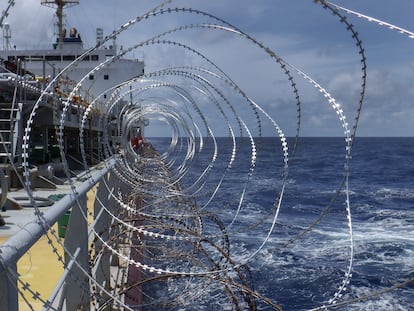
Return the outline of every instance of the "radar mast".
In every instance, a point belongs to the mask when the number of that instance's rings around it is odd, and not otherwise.
[[[64,7],[69,7],[74,6],[79,4],[79,0],[41,0],[41,4],[49,7],[56,8],[56,15],[58,19],[58,45],[59,49],[62,49],[64,36],[63,17],[63,11]]]

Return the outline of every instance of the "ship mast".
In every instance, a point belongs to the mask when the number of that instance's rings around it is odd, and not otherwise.
[[[49,7],[56,8],[56,15],[58,19],[58,45],[59,49],[62,49],[64,36],[65,36],[64,32],[63,21],[63,11],[64,7],[70,7],[79,4],[79,0],[41,0],[41,4]]]

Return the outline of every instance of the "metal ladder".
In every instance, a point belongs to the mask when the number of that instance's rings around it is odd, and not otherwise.
[[[11,102],[13,103],[0,103],[0,164],[13,164],[17,162],[16,157],[19,157],[18,150],[18,145],[21,136],[19,123],[21,119],[21,115],[23,104],[19,103]]]
[[[21,153],[21,147],[17,148],[19,143],[21,146],[20,136],[20,123],[23,104],[21,103],[15,104],[14,99],[13,102],[9,103],[0,102],[0,172],[1,184],[0,205],[0,209],[4,211],[6,207],[7,195],[11,185],[11,178],[14,168],[13,166],[21,164]],[[4,220],[0,219],[0,223],[4,224]]]

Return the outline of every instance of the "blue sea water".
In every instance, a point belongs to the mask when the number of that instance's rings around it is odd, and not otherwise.
[[[168,156],[176,168],[186,167],[181,183],[184,189],[198,190],[194,193],[199,207],[215,214],[225,223],[231,244],[230,254],[237,263],[247,260],[252,273],[254,290],[276,302],[285,310],[305,310],[319,307],[328,303],[336,293],[347,275],[348,268],[352,260],[351,273],[347,287],[336,300],[339,310],[411,310],[414,305],[414,284],[410,281],[404,286],[398,285],[414,277],[414,138],[357,138],[354,142],[350,167],[348,194],[343,184],[345,156],[345,142],[343,138],[300,138],[294,155],[289,154],[289,170],[286,178],[280,141],[276,138],[265,138],[254,141],[253,154],[251,141],[245,138],[236,140],[236,147],[233,151],[233,142],[227,138],[218,138],[216,154],[213,139],[206,139],[201,149],[197,146],[193,157],[186,155],[188,148],[185,143]],[[165,150],[169,140],[154,138],[150,140],[158,150]],[[199,305],[193,310],[204,310],[221,309],[206,302],[206,308]],[[275,214],[278,199],[282,189],[284,189],[279,211]],[[259,310],[271,310],[266,304],[259,303]],[[351,219],[347,218],[347,204],[348,200]],[[291,153],[294,140],[288,140]],[[275,218],[277,222],[271,231],[272,222]],[[259,253],[250,258],[259,247]]]

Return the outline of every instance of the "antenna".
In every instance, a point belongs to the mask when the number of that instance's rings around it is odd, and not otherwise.
[[[58,42],[59,49],[61,49],[63,44],[64,33],[63,26],[63,11],[64,7],[69,7],[74,6],[79,4],[79,0],[41,0],[41,4],[49,7],[56,8],[56,15],[58,19],[58,35],[59,33]]]
[[[7,51],[9,50],[10,44],[11,32],[10,25],[8,23],[4,23],[3,30],[4,46],[4,50]]]
[[[103,42],[103,28],[97,28],[96,31],[96,44],[99,45]]]

